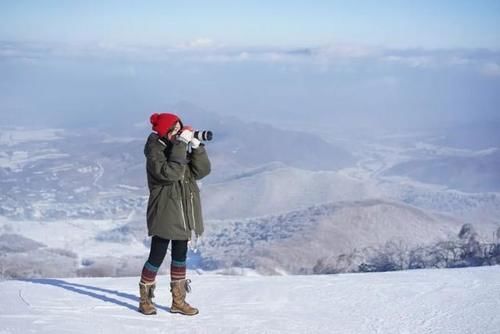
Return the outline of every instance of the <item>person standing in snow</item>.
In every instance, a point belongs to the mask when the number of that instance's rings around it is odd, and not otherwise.
[[[156,284],[156,274],[165,257],[170,240],[171,244],[171,265],[170,269],[172,301],[170,312],[191,315],[198,314],[199,310],[191,306],[185,301],[186,293],[190,291],[190,280],[186,278],[186,261],[188,245],[193,232],[197,239],[204,231],[199,190],[196,182],[209,174],[211,167],[204,144],[194,137],[193,129],[189,126],[184,126],[178,116],[170,113],[156,113],[150,116],[153,132],[149,136],[145,145],[144,152],[146,159],[146,164],[148,187],[150,192],[147,211],[147,218],[148,236],[152,236],[150,252],[149,256],[143,267],[139,284],[140,290],[139,312],[147,315],[156,314],[156,308],[152,301]]]

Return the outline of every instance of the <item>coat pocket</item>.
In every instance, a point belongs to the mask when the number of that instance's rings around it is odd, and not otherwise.
[[[162,192],[161,200],[159,204],[158,217],[159,222],[163,235],[170,237],[164,237],[169,239],[173,238],[181,240],[187,236],[187,227],[185,219],[181,193],[176,184],[165,186]]]

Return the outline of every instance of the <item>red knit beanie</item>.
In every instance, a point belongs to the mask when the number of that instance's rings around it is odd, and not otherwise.
[[[175,126],[176,122],[180,122],[182,127],[182,123],[177,115],[169,113],[155,113],[150,116],[150,121],[152,125],[152,130],[158,133],[159,137],[163,137]]]

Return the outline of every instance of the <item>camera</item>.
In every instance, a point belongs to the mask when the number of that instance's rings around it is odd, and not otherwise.
[[[211,141],[213,137],[212,131],[206,130],[197,130],[195,131],[194,132],[194,138],[195,138],[201,141]]]

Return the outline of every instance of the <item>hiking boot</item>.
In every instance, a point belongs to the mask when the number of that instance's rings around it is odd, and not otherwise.
[[[172,297],[172,305],[170,309],[170,313],[180,313],[186,315],[195,315],[199,313],[199,310],[195,308],[190,306],[185,300],[186,296],[186,293],[191,291],[189,284],[192,281],[188,279],[181,280],[177,280],[170,283],[171,287]]]
[[[152,298],[154,298],[154,292],[155,286],[156,288],[155,282],[149,283],[145,283],[141,282],[139,283],[140,291],[140,295],[139,312],[140,312],[146,315],[152,315],[157,313],[156,309],[152,301]]]

